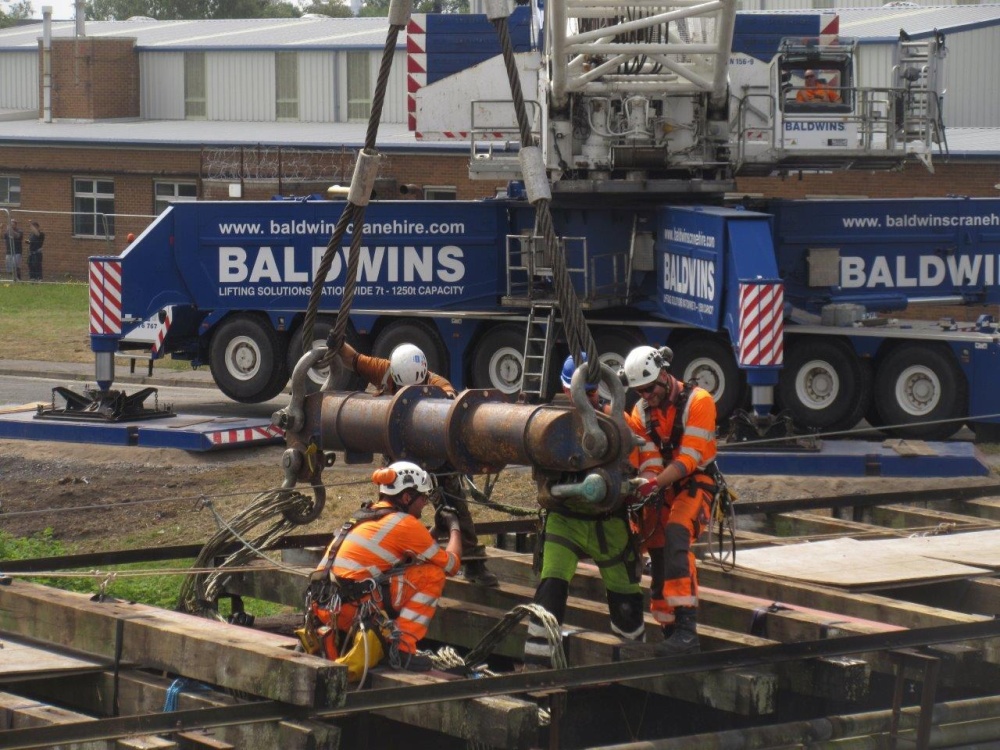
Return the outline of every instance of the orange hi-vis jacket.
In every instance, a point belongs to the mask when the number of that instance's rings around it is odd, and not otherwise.
[[[649,412],[645,401],[640,399],[627,417],[628,424],[641,441],[638,447],[637,466],[640,476],[653,479],[665,468],[666,458],[657,446],[657,441],[665,450],[669,447],[672,460],[683,465],[686,477],[704,469],[715,459],[717,451],[716,436],[716,408],[711,394],[697,386],[683,384],[683,389],[694,388],[685,405],[683,414],[679,415],[684,425],[678,445],[669,446],[678,414],[673,402]],[[648,428],[654,429],[660,441],[654,440]]]
[[[366,380],[376,388],[376,395],[394,394],[399,388],[389,376],[390,360],[383,358],[370,356],[358,353],[354,358],[352,368],[359,376]],[[427,384],[441,388],[451,397],[455,397],[456,391],[450,382],[441,376],[429,371],[427,380]]]
[[[371,579],[379,581],[387,573],[389,578],[389,601],[383,602],[401,633],[400,651],[411,653],[416,650],[416,643],[425,636],[443,590],[445,577],[454,575],[460,568],[460,558],[440,547],[419,519],[400,510],[375,520],[360,523],[349,532],[336,554],[331,571],[333,578],[360,581]],[[345,602],[338,616],[337,627],[343,631],[349,630],[357,612],[357,604]],[[393,507],[388,501],[379,501],[372,506],[373,511]],[[325,557],[318,568],[325,569],[327,562]]]
[[[840,102],[841,98],[839,93],[834,89],[829,88],[823,83],[817,82],[815,86],[801,89],[797,92],[796,98],[798,102],[808,103],[809,102],[830,102],[835,103]]]

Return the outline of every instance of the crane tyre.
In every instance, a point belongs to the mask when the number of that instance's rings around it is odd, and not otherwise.
[[[240,314],[228,318],[221,323],[212,338],[209,351],[209,363],[213,378],[222,392],[231,399],[243,403],[257,403],[267,401],[278,395],[288,382],[289,374],[287,367],[287,336],[280,335],[263,316]]]
[[[676,345],[670,371],[673,375],[687,382],[693,381],[713,395],[717,411],[717,424],[724,425],[732,413],[744,400],[746,389],[745,379],[738,367],[731,348],[728,344],[716,339],[701,340],[690,338]]]
[[[789,347],[779,379],[777,393],[780,406],[788,412],[797,428],[805,430],[836,431],[850,429],[859,423],[871,404],[873,389],[873,373],[869,364],[857,357],[850,345],[841,339],[811,338],[796,338]]]
[[[364,381],[354,373],[338,365],[333,384],[333,390],[358,390],[364,387]],[[305,352],[303,339],[304,329],[301,325],[292,336],[289,345],[287,360],[289,373],[293,372],[296,365]],[[317,318],[313,327],[313,349],[326,346],[329,334],[335,322],[327,318]],[[308,373],[305,381],[307,394],[317,392],[325,383],[329,374],[329,367],[319,370],[312,368]],[[361,345],[360,337],[356,332],[353,325],[349,323],[346,330],[346,342],[358,351]]]
[[[879,364],[875,380],[875,397],[883,431],[894,437],[913,439],[936,440],[948,438],[962,426],[959,420],[967,415],[968,393],[966,379],[950,350],[943,346],[910,343],[902,345],[888,352]],[[957,420],[933,424],[926,423],[941,420]]]
[[[388,359],[396,346],[406,343],[415,345],[423,351],[427,359],[429,371],[448,379],[449,367],[447,351],[433,325],[420,320],[397,320],[384,328],[377,336],[373,345],[373,356]]]
[[[608,366],[617,373],[622,367],[627,356],[632,349],[647,344],[646,337],[637,329],[624,326],[619,328],[600,327],[594,330],[593,335],[600,361]],[[603,383],[599,389],[602,397],[607,399],[612,396]],[[635,396],[632,392],[626,396]]]
[[[473,388],[495,389],[506,394],[514,394],[520,391],[524,365],[524,349],[526,335],[524,329],[513,325],[502,324],[494,327],[485,332],[476,345],[473,354],[471,375]]]

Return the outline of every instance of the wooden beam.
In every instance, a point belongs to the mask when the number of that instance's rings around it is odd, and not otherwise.
[[[89,596],[13,580],[11,585],[0,587],[0,630],[110,659],[115,658],[116,644],[120,644],[120,660],[189,677],[200,681],[299,706],[332,707],[340,704],[347,684],[345,668],[323,659],[294,652],[296,640],[198,617],[137,604],[91,601]]]

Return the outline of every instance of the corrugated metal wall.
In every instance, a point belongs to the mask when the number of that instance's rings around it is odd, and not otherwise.
[[[978,83],[984,76],[995,75],[1000,69],[1000,26],[991,26],[956,33],[947,37],[948,55],[945,61],[945,74],[944,121],[946,127],[1000,127],[1000,98],[983,95],[988,88]],[[862,86],[887,87],[890,83],[895,43],[861,44],[859,62]]]
[[[777,10],[822,10],[844,8],[858,8],[877,7],[884,3],[858,2],[854,0],[804,0],[738,0],[737,10],[753,11],[762,10],[766,11]],[[931,6],[936,7],[957,5],[956,0],[917,0],[917,4],[924,6]]]
[[[207,85],[207,120],[268,122],[275,121],[275,60],[273,51],[241,52],[205,52]],[[299,120],[305,122],[342,122],[346,120],[346,51],[298,51]],[[140,52],[141,117],[148,119],[184,119],[184,52]],[[406,53],[402,51],[395,53],[384,104],[382,123],[406,123]],[[370,79],[374,88],[382,51],[371,51],[369,55]]]
[[[206,115],[209,120],[262,122],[275,121],[275,68],[273,52],[267,51],[256,52],[214,52],[206,53],[207,100],[206,105]]]
[[[185,119],[184,80],[184,52],[139,52],[140,83],[140,117],[144,119],[159,120]]]
[[[24,52],[6,52],[0,55],[0,109],[39,110],[39,56],[38,49]]]

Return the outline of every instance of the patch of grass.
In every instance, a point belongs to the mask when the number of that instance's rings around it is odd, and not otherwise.
[[[118,566],[111,566],[95,575],[93,571],[64,571],[68,573],[83,573],[79,576],[29,578],[34,583],[77,593],[95,594],[100,591],[102,583],[107,582],[105,593],[118,599],[169,609],[175,609],[186,573],[172,572],[191,566],[194,559],[146,563],[134,563]],[[0,560],[16,560],[63,556],[73,552],[54,538],[52,528],[29,537],[14,537],[0,530]],[[254,599],[243,599],[246,611],[257,616],[271,616],[288,610],[281,605]],[[230,613],[230,602],[223,599],[220,603],[220,611],[224,616]]]
[[[4,359],[57,362],[92,363],[95,355],[90,348],[89,327],[89,290],[87,284],[80,282],[58,283],[5,283],[0,284],[0,353]],[[165,358],[156,361],[155,367],[176,371],[191,369],[188,362]]]

